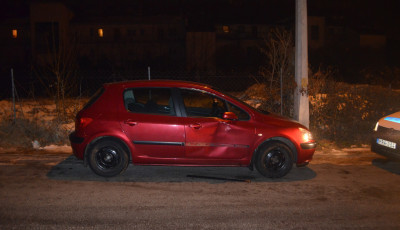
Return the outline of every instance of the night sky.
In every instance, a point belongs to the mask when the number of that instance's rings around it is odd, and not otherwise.
[[[294,30],[295,14],[295,0],[160,0],[74,0],[46,1],[24,0],[4,0],[0,9],[0,23],[8,19],[23,18],[29,19],[29,3],[34,2],[62,2],[74,12],[73,21],[84,21],[88,19],[98,19],[105,20],[117,16],[121,19],[132,19],[143,16],[161,16],[165,15],[180,16],[187,20],[186,31],[215,31],[215,24],[251,24],[282,25],[290,30]],[[379,73],[388,66],[392,68],[400,68],[400,25],[400,0],[308,0],[308,16],[324,16],[327,25],[336,25],[359,34],[385,35],[386,42],[385,46],[379,53],[362,50],[358,47],[330,46],[324,46],[323,50],[314,51],[310,49],[309,60],[310,65],[317,69],[320,65],[336,69],[336,79],[362,83],[365,79],[365,70],[379,77],[376,73]],[[387,82],[391,82],[393,77],[388,76]]]
[[[89,0],[85,1],[75,0],[63,0],[75,13],[75,19],[90,17],[108,17],[118,15],[125,15],[129,16],[136,15],[181,15],[187,17],[189,22],[188,27],[196,29],[211,27],[216,23],[249,23],[272,24],[293,22],[294,18],[294,14],[295,0],[243,0],[167,0],[163,1],[155,0]],[[381,1],[371,0],[308,0],[308,14],[311,16],[317,16],[340,17],[350,26],[354,28],[372,28],[383,33],[392,33],[399,34],[399,28],[397,25],[400,20],[400,1],[396,0],[385,0]],[[2,2],[2,6],[0,10],[0,19],[29,16],[29,3],[34,1],[24,0],[7,0]]]

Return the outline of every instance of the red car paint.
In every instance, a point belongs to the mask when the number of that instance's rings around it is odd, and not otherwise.
[[[262,113],[248,106],[234,98],[213,89],[209,86],[191,82],[153,80],[151,81],[135,81],[104,84],[102,93],[77,114],[75,132],[70,135],[71,145],[75,156],[87,162],[90,146],[105,137],[118,141],[123,145],[134,165],[169,165],[192,166],[252,166],[255,155],[261,146],[271,141],[282,143],[290,149],[295,164],[302,165],[307,163],[312,159],[315,149],[315,141],[311,139],[303,139],[308,132],[307,128],[298,123],[276,115]],[[171,93],[169,105],[173,103],[173,107],[163,108],[168,115],[128,111],[124,98],[125,92],[129,89],[137,90],[143,88],[151,92],[155,89],[163,89]],[[237,117],[232,113],[225,111],[224,116],[209,117],[195,116],[190,116],[182,95],[182,90],[216,98],[226,105],[234,106],[248,117],[244,119],[226,119],[222,117]]]

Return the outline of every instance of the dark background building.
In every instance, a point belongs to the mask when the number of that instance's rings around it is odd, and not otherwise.
[[[26,90],[35,82],[36,67],[53,58],[54,53],[68,53],[76,62],[73,68],[79,69],[81,78],[101,81],[146,78],[149,66],[153,74],[159,73],[158,77],[181,78],[200,81],[208,76],[236,76],[235,80],[243,77],[247,83],[250,76],[256,76],[261,65],[265,64],[265,58],[260,51],[264,39],[268,39],[268,33],[271,28],[280,27],[294,31],[294,8],[295,4],[293,0],[256,0],[250,1],[238,0],[196,1],[182,0],[160,1],[153,0],[79,1],[39,1],[13,0],[2,3],[0,22],[1,79],[2,85],[7,85],[12,67]],[[377,83],[378,79],[369,80],[364,71],[372,72],[399,67],[400,38],[399,28],[396,24],[399,20],[399,1],[391,0],[380,2],[355,0],[357,1],[308,0],[308,32],[311,67],[329,66],[336,69],[336,79],[356,83]],[[392,76],[382,76],[384,81],[390,83],[398,78],[397,74]]]

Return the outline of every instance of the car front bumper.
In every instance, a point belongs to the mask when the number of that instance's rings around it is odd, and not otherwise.
[[[298,167],[307,165],[312,159],[314,154],[317,143],[315,142],[310,142],[308,143],[301,143],[300,146],[301,148],[297,156],[297,161],[296,163]]]
[[[371,151],[388,158],[400,160],[400,150],[398,146],[396,149],[394,149],[384,146],[380,145],[377,142],[377,138],[373,138],[371,145]]]
[[[317,144],[316,142],[310,142],[308,143],[301,143],[300,145],[302,149],[315,149]]]
[[[371,143],[371,151],[386,157],[394,159],[400,160],[400,131],[389,128],[387,128],[379,126],[377,131],[374,134]],[[391,144],[386,144],[389,143]]]

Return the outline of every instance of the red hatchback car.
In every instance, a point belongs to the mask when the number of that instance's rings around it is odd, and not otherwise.
[[[211,166],[244,166],[253,169],[253,165],[264,176],[274,178],[283,177],[290,171],[294,163],[300,166],[307,165],[313,156],[316,144],[307,128],[298,123],[279,116],[260,111],[229,95],[216,90],[207,85],[190,82],[174,81],[152,80],[150,81],[134,81],[105,84],[90,100],[77,115],[76,120],[75,130],[70,136],[71,145],[75,156],[83,160],[85,166],[89,165],[96,174],[107,177],[115,176],[124,172],[130,161],[136,165]]]

